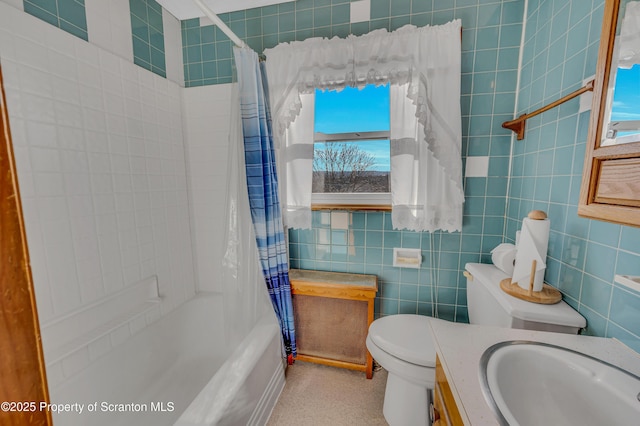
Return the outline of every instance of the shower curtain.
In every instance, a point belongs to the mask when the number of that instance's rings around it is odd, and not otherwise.
[[[234,47],[234,55],[238,78],[240,106],[245,156],[245,166],[250,208],[261,265],[269,294],[281,328],[285,353],[290,362],[297,353],[293,317],[291,290],[288,273],[288,259],[278,193],[278,187],[268,97],[267,84],[265,75],[259,63],[257,54],[252,49]]]

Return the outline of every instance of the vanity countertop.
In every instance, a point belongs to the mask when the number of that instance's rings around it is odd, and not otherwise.
[[[436,350],[460,413],[465,425],[497,425],[498,422],[482,394],[479,371],[480,359],[485,350],[496,343],[514,340],[526,340],[547,343],[567,348],[593,356],[640,376],[640,355],[615,339],[563,334],[557,333],[464,324],[438,320],[430,322]]]

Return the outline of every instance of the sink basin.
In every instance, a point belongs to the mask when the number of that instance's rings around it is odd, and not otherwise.
[[[502,425],[606,425],[637,425],[640,418],[640,378],[615,366],[587,355],[568,349],[543,343],[523,341],[509,341],[494,345],[485,351],[480,362],[480,377],[485,398]]]

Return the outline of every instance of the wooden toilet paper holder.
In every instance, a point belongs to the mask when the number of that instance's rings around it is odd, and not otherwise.
[[[500,283],[501,290],[514,297],[527,301],[540,304],[555,304],[562,300],[562,294],[555,288],[543,282],[543,287],[541,291],[534,291],[533,289],[535,276],[536,273],[537,261],[533,259],[528,290],[520,287],[517,283],[512,283],[512,278],[505,278]]]

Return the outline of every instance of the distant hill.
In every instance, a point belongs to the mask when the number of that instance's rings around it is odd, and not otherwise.
[[[312,192],[319,193],[341,193],[364,192],[390,192],[390,171],[371,171],[349,172],[337,172],[313,171]]]

